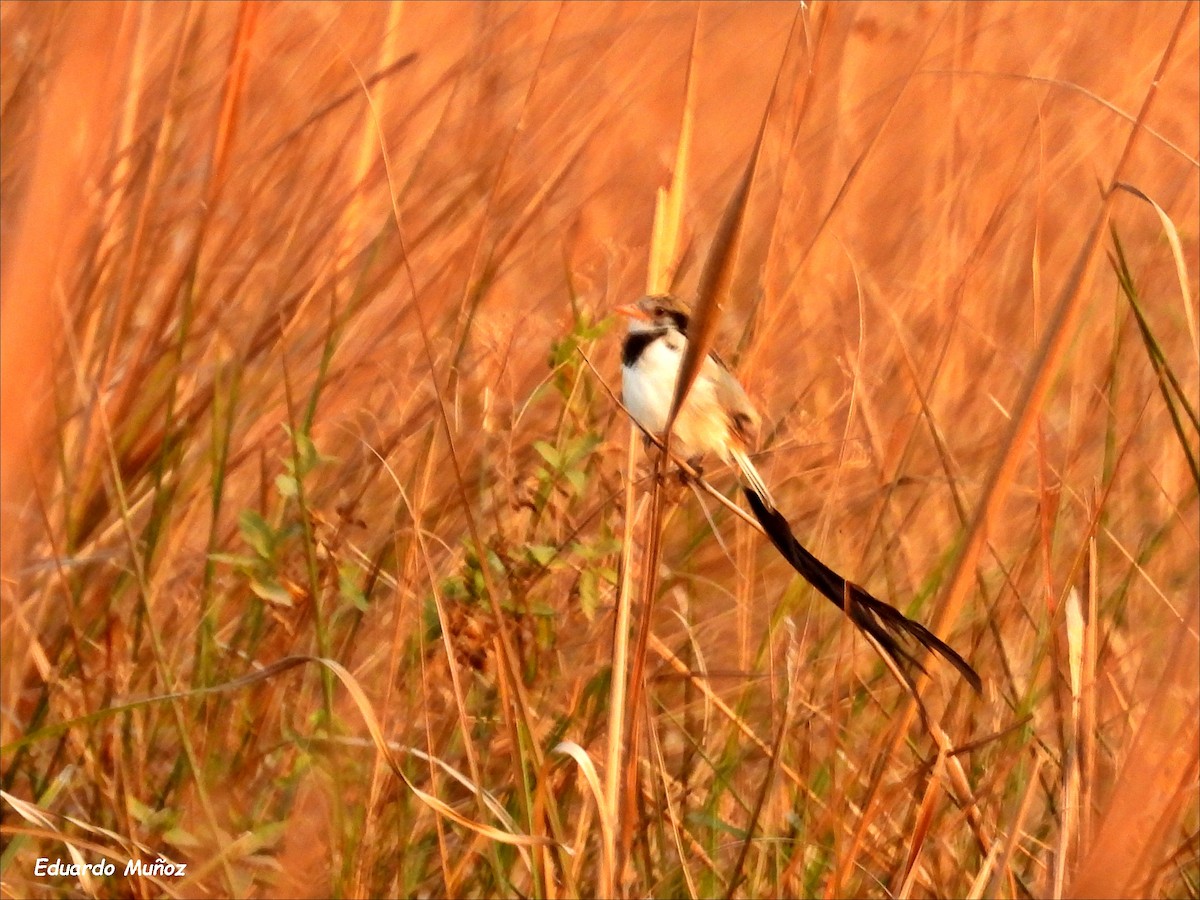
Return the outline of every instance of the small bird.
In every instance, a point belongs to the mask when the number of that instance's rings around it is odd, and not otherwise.
[[[973,668],[952,648],[927,629],[829,568],[799,543],[750,458],[749,450],[760,419],[741,385],[717,355],[710,352],[675,421],[672,441],[684,459],[712,455],[736,468],[743,482],[743,492],[755,517],[775,547],[800,575],[845,613],[857,627],[871,636],[902,670],[906,662],[924,671],[920,663],[898,640],[905,635],[939,654],[956,667],[976,692],[981,691],[981,680]],[[622,351],[622,401],[642,430],[660,438],[665,428],[687,340],[689,314],[676,298],[666,295],[649,295],[615,310],[630,320]]]

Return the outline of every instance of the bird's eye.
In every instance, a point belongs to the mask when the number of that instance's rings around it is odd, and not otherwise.
[[[656,318],[661,318],[667,316],[667,311],[665,307],[661,306],[655,306],[653,313]]]

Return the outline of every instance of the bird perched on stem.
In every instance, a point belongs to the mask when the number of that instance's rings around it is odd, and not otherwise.
[[[735,467],[743,481],[743,492],[752,512],[777,550],[801,576],[844,612],[858,628],[871,637],[902,670],[906,663],[923,670],[921,663],[900,641],[909,638],[947,659],[978,693],[981,689],[980,677],[961,655],[926,628],[835,572],[809,552],[796,538],[750,458],[749,449],[760,420],[741,385],[716,354],[708,354],[672,428],[674,445],[685,459],[711,455]],[[622,394],[625,407],[643,430],[658,437],[665,429],[687,341],[689,314],[674,297],[650,295],[616,310],[630,320],[622,351]]]

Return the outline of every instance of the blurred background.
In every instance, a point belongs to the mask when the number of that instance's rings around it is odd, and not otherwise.
[[[625,503],[629,430],[616,404],[621,329],[609,312],[644,291],[656,192],[670,182],[685,110],[692,126],[678,291],[686,299],[765,114],[767,126],[718,345],[764,416],[758,464],[803,541],[841,572],[940,631],[984,676],[981,698],[932,660],[928,702],[952,739],[961,776],[951,791],[921,723],[895,717],[905,697],[862,640],[758,538],[719,507],[685,496],[668,522],[650,673],[642,832],[627,889],[649,895],[1198,896],[1197,517],[1198,26],[1195,4],[838,4],[4,3],[0,8],[0,228],[2,236],[3,877],[8,895],[479,895],[597,893],[596,805],[573,764],[543,756],[564,739],[601,761]],[[541,875],[533,855],[439,820],[386,770],[367,732],[372,715],[412,781],[476,820],[536,833],[535,792],[562,820],[549,830],[576,850]],[[69,855],[118,860],[112,879],[34,878],[34,860]],[[207,694],[292,654],[339,661],[350,684],[311,664]],[[126,858],[189,860],[186,879],[122,878]],[[961,552],[981,538],[962,602],[943,603]],[[1009,439],[1024,385],[1041,376],[1031,432]],[[501,633],[515,649],[524,714],[497,666]],[[1038,353],[1060,307],[1072,311],[1055,354]],[[1114,177],[1143,193],[1104,196]]]

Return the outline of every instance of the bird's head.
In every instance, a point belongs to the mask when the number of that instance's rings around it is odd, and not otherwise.
[[[629,319],[629,331],[633,333],[674,329],[686,335],[689,321],[689,315],[684,305],[676,298],[669,295],[647,295],[637,301],[616,308],[616,312]]]

